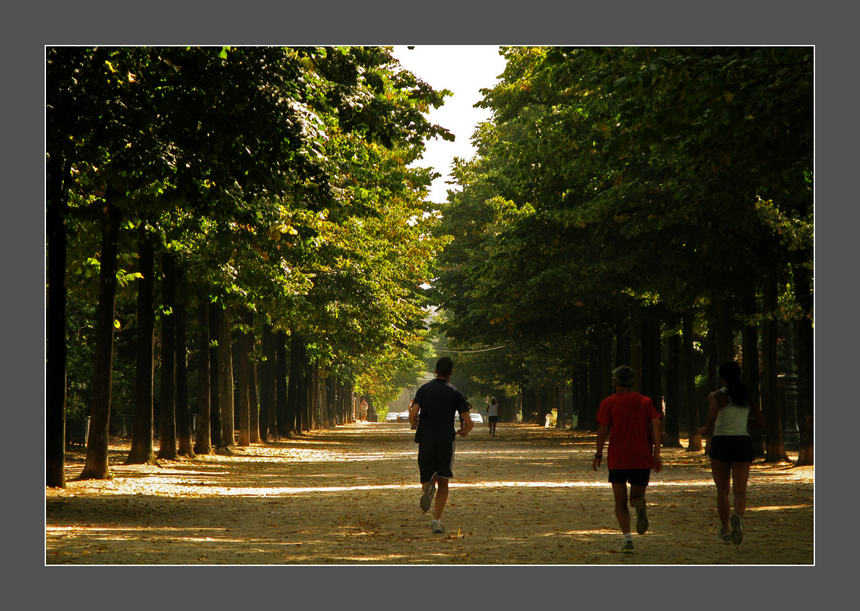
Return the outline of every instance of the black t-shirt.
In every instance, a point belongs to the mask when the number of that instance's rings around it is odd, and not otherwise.
[[[414,401],[420,407],[418,430],[416,436],[416,441],[443,440],[452,440],[456,434],[454,427],[455,414],[469,411],[469,406],[463,394],[455,387],[446,381],[438,378],[425,384],[418,389]]]

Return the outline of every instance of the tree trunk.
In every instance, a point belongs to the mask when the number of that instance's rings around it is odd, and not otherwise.
[[[726,362],[735,358],[734,333],[734,329],[732,313],[730,303],[732,296],[724,294],[714,298],[713,306],[714,314],[714,320],[716,324],[716,335],[715,335],[718,364]]]
[[[744,325],[742,332],[742,377],[749,390],[751,404],[761,406],[759,345],[759,334],[757,325],[753,322]],[[764,432],[756,420],[751,417],[748,427],[754,450],[754,457],[760,458],[765,456],[763,437]],[[756,305],[755,287],[751,286],[746,289],[742,301],[745,315],[749,317],[758,312]]]
[[[589,360],[588,368],[589,374],[589,398],[585,414],[584,423],[587,430],[592,431],[597,428],[597,420],[596,418],[600,403],[605,396],[603,390],[605,385],[603,382],[606,373],[600,358],[601,354],[599,343],[596,338],[590,341]]]
[[[782,432],[782,416],[778,400],[777,379],[777,354],[778,332],[777,310],[778,304],[778,286],[775,278],[766,278],[764,294],[765,296],[764,309],[768,318],[764,321],[762,358],[763,362],[761,386],[761,405],[766,423],[766,447],[765,462],[770,463],[787,461],[788,459],[784,446]]]
[[[297,380],[291,373],[289,377],[289,393],[287,389],[287,361],[286,332],[280,329],[276,335],[276,408],[278,433],[283,437],[289,437],[292,431],[298,431],[297,424],[298,415],[295,409],[296,392],[292,387]]]
[[[271,324],[266,324],[263,329],[262,344],[263,359],[259,365],[260,381],[261,437],[262,441],[268,441],[270,437],[277,438],[275,402],[276,384],[276,353],[275,338]]]
[[[238,349],[238,382],[237,387],[238,399],[239,425],[238,446],[247,446],[251,444],[250,424],[250,364],[249,360],[250,350],[250,342],[249,335],[243,327],[240,331],[237,339]],[[243,325],[247,324],[247,315],[243,312],[241,317]]]
[[[116,278],[119,230],[121,215],[109,196],[102,218],[102,233],[101,256],[99,279],[99,294],[96,318],[96,338],[90,419],[85,466],[78,479],[105,479],[111,477],[108,459],[109,425],[114,327],[116,292]]]
[[[135,412],[131,448],[125,464],[156,464],[153,440],[153,403],[154,357],[153,347],[154,339],[154,252],[151,238],[142,223],[139,240],[139,269],[143,277],[138,282],[138,296],[137,303],[138,333],[136,351],[135,392]]]
[[[261,422],[259,409],[258,390],[258,385],[257,362],[254,360],[250,360],[249,365],[250,376],[249,383],[250,422],[251,428],[251,432],[250,437],[251,443],[261,443]]]
[[[194,449],[197,454],[208,455],[212,453],[211,406],[211,374],[209,305],[208,294],[205,286],[201,286],[198,292],[198,314],[199,318],[197,346],[199,363],[198,367],[198,407],[196,436]]]
[[[642,377],[641,382],[642,394],[650,398],[658,412],[663,413],[662,401],[663,397],[661,368],[662,354],[659,321],[655,313],[651,311],[645,311],[642,319],[641,328],[642,356]]]
[[[176,301],[176,355],[175,359],[176,391],[176,419],[178,450],[179,455],[191,458],[195,456],[193,449],[192,436],[192,427],[188,393],[187,370],[188,363],[187,338],[187,308],[186,285],[184,271],[174,264],[174,269],[176,273],[176,286],[177,290]]]
[[[577,416],[577,423],[576,430],[584,431],[588,429],[587,416],[589,399],[590,395],[589,390],[589,376],[588,363],[585,359],[575,363],[574,368],[574,383],[575,387],[573,391],[575,399],[575,412]],[[585,357],[586,353],[581,353],[580,358]]]
[[[55,150],[48,160],[46,221],[47,243],[47,262],[46,361],[45,380],[46,384],[45,479],[46,486],[65,488],[65,459],[66,363],[66,291],[65,274],[67,251],[67,242],[65,222],[67,187],[65,162]]]
[[[698,410],[696,399],[695,377],[696,371],[694,365],[695,360],[693,344],[693,328],[694,314],[692,310],[687,310],[682,316],[682,349],[680,373],[681,377],[681,396],[686,406],[688,418],[688,444],[687,451],[702,451],[702,438],[698,431],[699,427]]]
[[[223,447],[221,436],[221,391],[219,357],[217,344],[221,335],[222,318],[221,313],[221,307],[218,303],[209,303],[210,345],[209,353],[210,363],[210,399],[211,431],[211,444],[216,448]]]
[[[218,351],[219,383],[219,397],[221,428],[221,441],[220,448],[229,449],[235,445],[234,408],[234,382],[232,358],[232,319],[229,311],[223,307],[219,308],[220,316]]]
[[[813,434],[814,404],[814,361],[813,290],[811,273],[804,265],[796,264],[793,269],[794,273],[796,297],[802,309],[802,316],[796,323],[796,347],[798,380],[797,384],[798,396],[798,420],[800,437],[798,458],[795,465],[814,465],[814,438]]]
[[[667,346],[666,381],[665,397],[666,401],[666,411],[664,419],[663,441],[662,446],[678,448],[682,447],[680,441],[680,415],[682,403],[680,399],[680,383],[681,337],[676,329],[668,339]],[[675,322],[680,324],[680,318]]]
[[[288,399],[288,409],[295,417],[294,431],[300,435],[307,425],[305,415],[306,393],[304,387],[304,344],[298,333],[292,332],[290,346],[290,365]]]
[[[165,253],[162,257],[162,264],[164,277],[162,282],[164,303],[166,310],[162,317],[161,349],[161,368],[159,450],[157,456],[162,459],[177,459],[175,414],[176,386],[176,274],[175,264],[171,255]]]
[[[616,328],[616,350],[615,367],[623,365],[630,366],[632,358],[631,345],[631,338],[628,323],[626,321],[617,323]]]

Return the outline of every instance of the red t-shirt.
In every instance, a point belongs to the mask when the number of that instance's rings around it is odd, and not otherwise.
[[[654,468],[652,452],[652,420],[662,418],[655,408],[650,398],[634,391],[612,394],[601,402],[597,416],[597,423],[610,426],[609,436],[608,469],[650,469]]]

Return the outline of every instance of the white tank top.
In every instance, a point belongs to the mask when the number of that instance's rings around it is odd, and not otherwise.
[[[730,403],[719,409],[716,421],[714,427],[713,435],[730,436],[749,436],[747,424],[749,415],[749,410],[748,406],[741,406]],[[727,394],[726,388],[721,390]]]

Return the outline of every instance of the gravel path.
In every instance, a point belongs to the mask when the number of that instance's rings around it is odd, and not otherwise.
[[[237,448],[232,456],[215,455],[165,462],[155,466],[123,466],[129,442],[112,440],[110,457],[113,480],[70,481],[82,471],[84,453],[67,454],[67,489],[46,489],[46,564],[566,564],[813,564],[814,468],[755,463],[751,471],[744,541],[739,547],[718,542],[714,488],[705,456],[680,449],[663,449],[664,471],[653,475],[647,494],[650,528],[644,536],[634,535],[635,553],[622,554],[605,467],[595,473],[590,468],[595,436],[522,425],[499,425],[496,438],[488,436],[486,425],[477,425],[468,439],[458,439],[449,503],[444,514],[445,534],[432,534],[429,515],[420,512],[416,449],[407,423],[356,423],[272,443]]]

